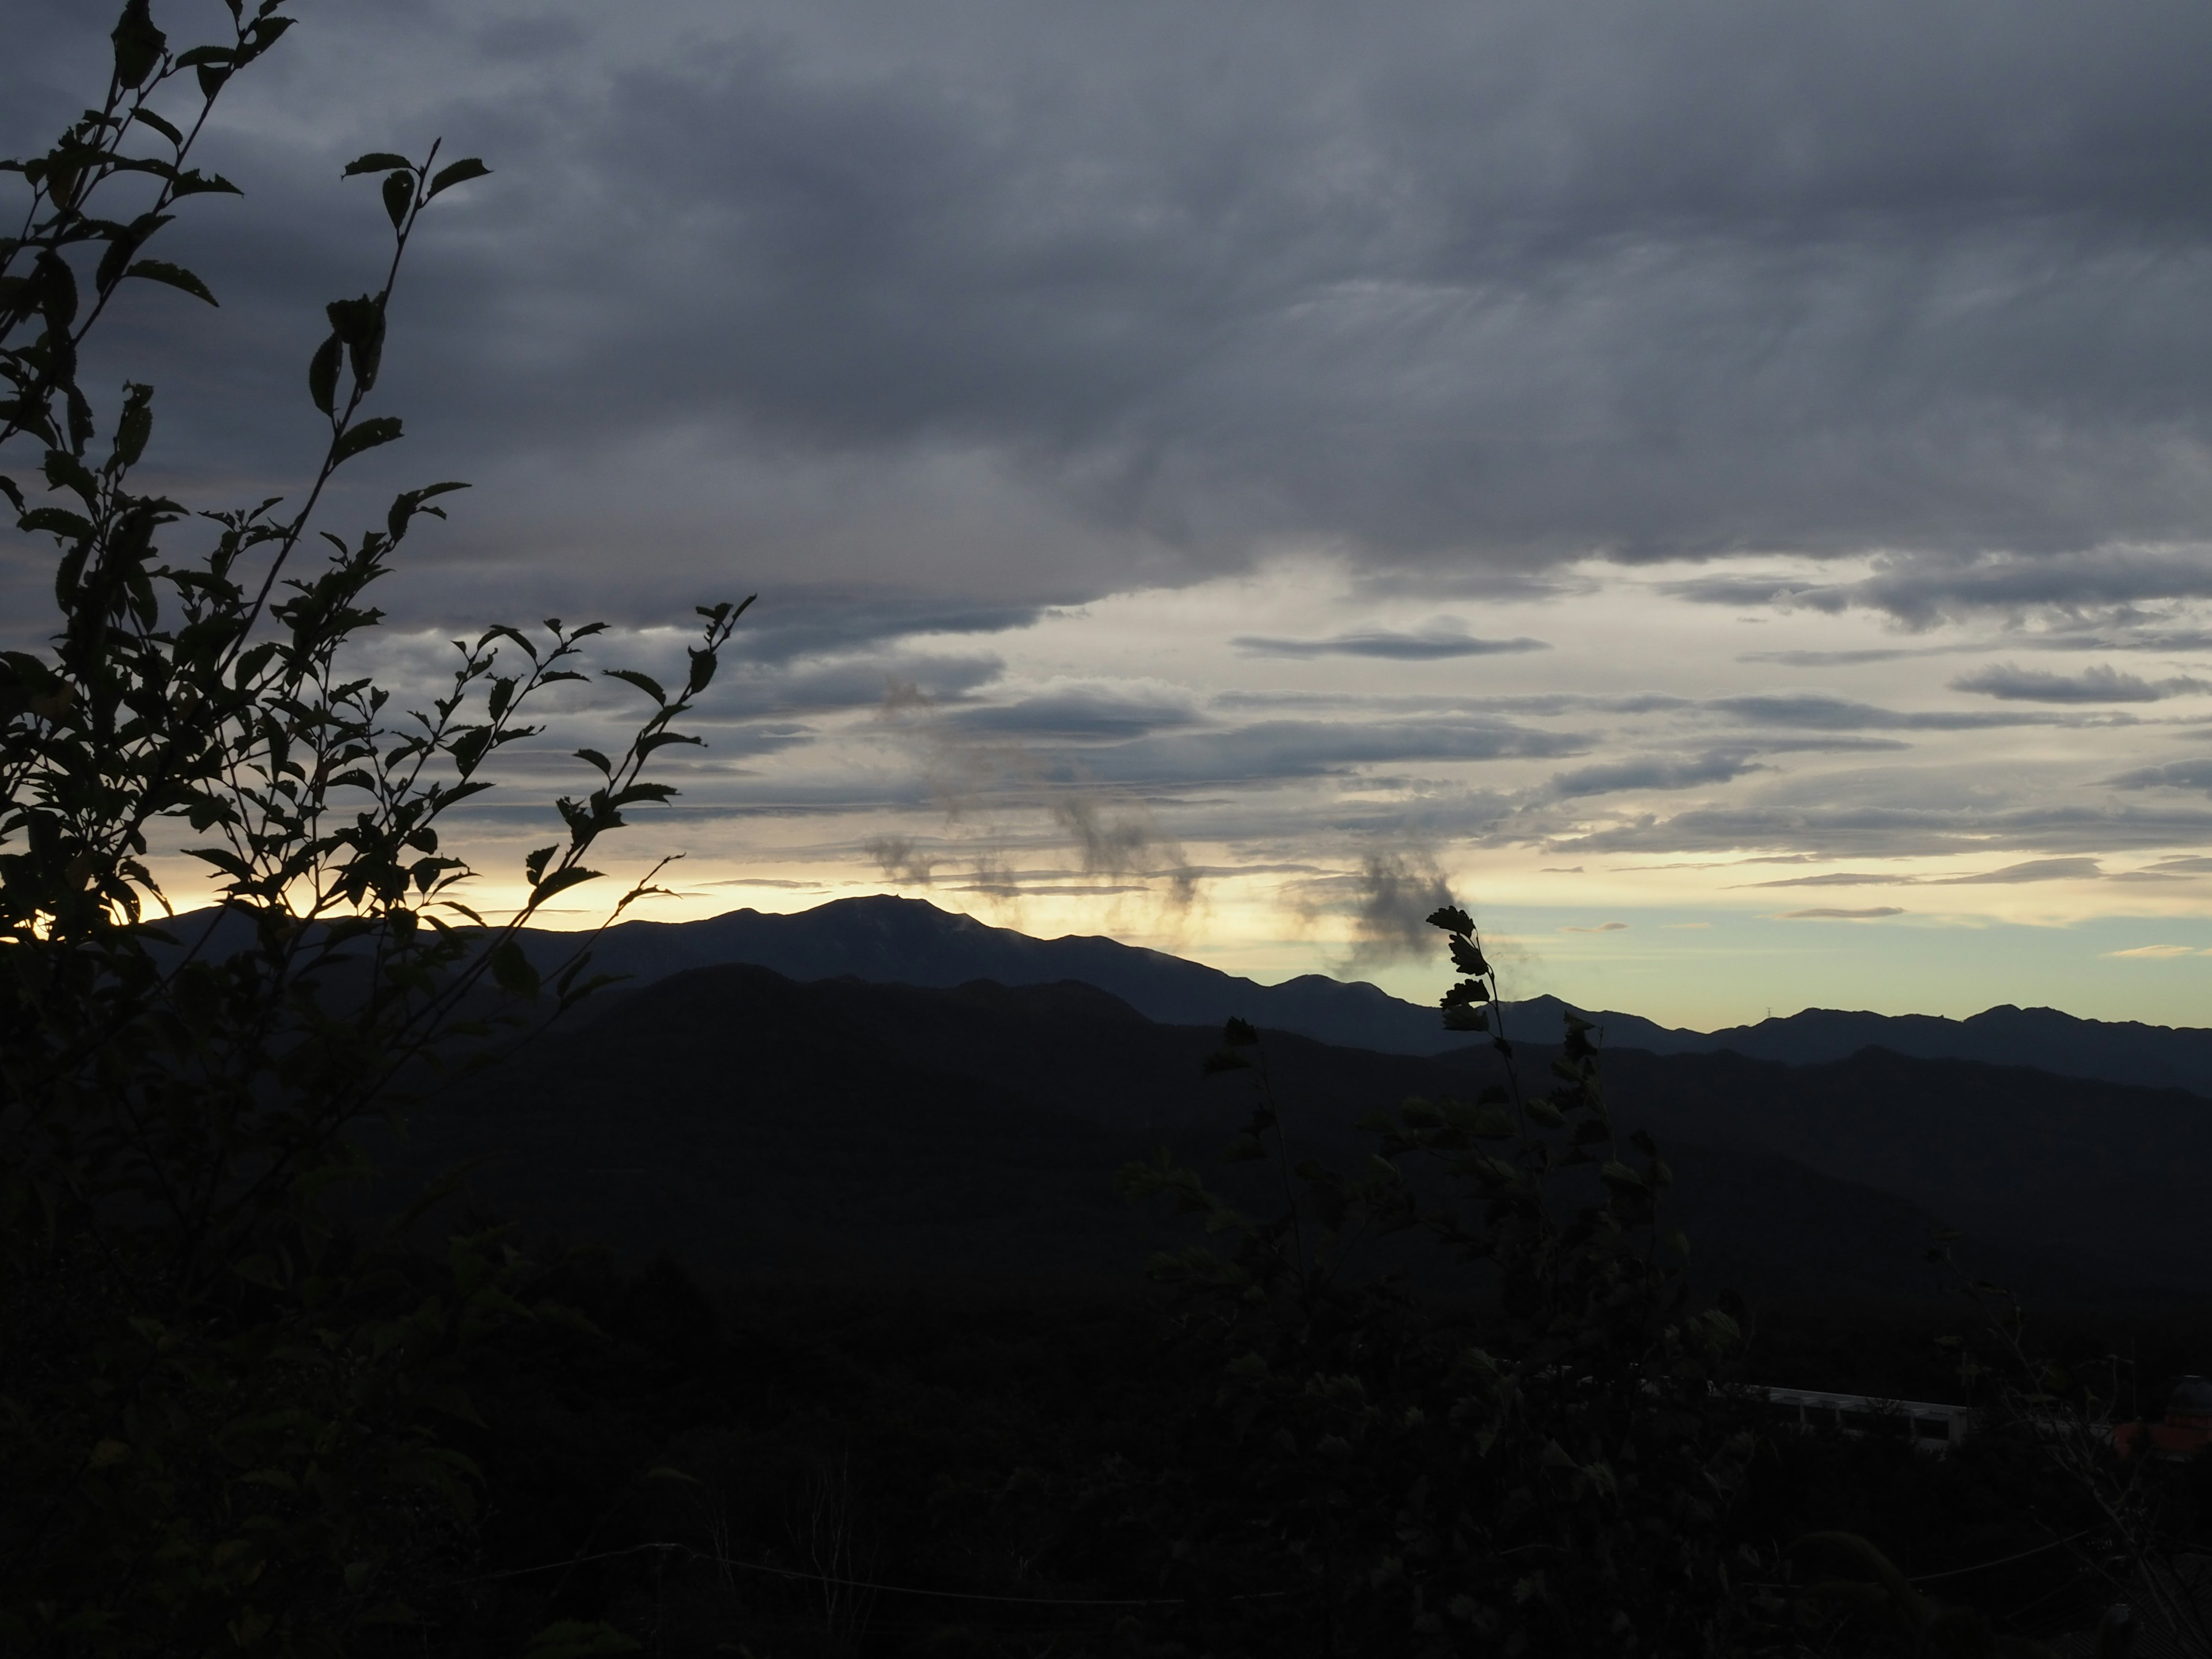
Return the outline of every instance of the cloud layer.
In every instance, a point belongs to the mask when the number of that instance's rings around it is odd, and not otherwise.
[[[605,542],[656,548],[647,586],[693,582],[731,557],[772,586],[827,568],[863,583],[1071,596],[1240,562],[1286,543],[1458,580],[1588,556],[1880,555],[1864,574],[1698,577],[1684,592],[1727,605],[1869,605],[1921,623],[1969,610],[2104,609],[2206,595],[2212,353],[2197,323],[2212,246],[2212,119],[2188,70],[2212,49],[2212,18],[2172,0],[2093,15],[2055,0],[1888,0],[1832,13],[1707,0],[1655,14],[1622,0],[1389,1],[1381,10],[1171,6],[844,5],[471,6],[428,0],[398,16],[313,18],[216,137],[251,198],[175,233],[234,304],[178,349],[197,464],[252,426],[236,391],[295,379],[322,299],[367,279],[375,214],[331,182],[347,152],[419,131],[489,155],[498,171],[433,225],[403,304],[386,380],[502,503],[468,536],[475,560],[520,550],[582,562]],[[26,143],[72,105],[100,42],[72,9],[46,6],[6,71],[9,138]],[[296,330],[246,321],[263,303],[297,315]],[[237,354],[218,381],[194,366],[216,347]]]
[[[1458,882],[1565,907],[1540,932],[1625,956],[1705,924],[1613,922],[1660,891],[1763,918],[1784,890],[1912,886],[1914,908],[1814,906],[1790,920],[1899,920],[1896,928],[1767,930],[1833,939],[1899,933],[1933,917],[2198,904],[2212,797],[2212,105],[2201,96],[2212,13],[2172,0],[2094,11],[2056,0],[1876,0],[1844,9],[1623,0],[1387,0],[1369,8],[946,0],[946,4],[422,0],[310,17],[225,108],[209,157],[250,194],[195,207],[171,234],[225,305],[134,295],[90,379],[161,383],[154,468],[199,503],[291,490],[313,448],[301,375],[326,300],[370,283],[383,256],[371,188],[335,180],[351,153],[443,138],[496,171],[439,204],[406,272],[380,391],[412,435],[366,459],[334,507],[373,516],[386,484],[456,475],[477,484],[391,587],[385,665],[404,678],[460,625],[550,614],[609,616],[622,651],[681,658],[666,623],[699,599],[763,592],[682,777],[702,871],[792,866],[715,881],[883,882],[994,902],[1095,898],[1085,925],[1169,927],[1249,890],[1316,965],[1387,964],[1423,937],[1416,913]],[[104,72],[105,40],[79,8],[33,0],[0,75],[0,149],[40,143]],[[46,550],[0,544],[0,595],[12,635],[43,627]]]

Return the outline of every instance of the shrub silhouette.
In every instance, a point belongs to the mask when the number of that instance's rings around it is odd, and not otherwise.
[[[44,155],[7,164],[27,198],[21,234],[0,245],[0,483],[22,530],[57,546],[52,648],[0,657],[0,1638],[28,1650],[76,1653],[337,1651],[365,1622],[408,1619],[407,1587],[459,1543],[474,1502],[472,1467],[434,1427],[471,1409],[457,1383],[457,1357],[485,1328],[543,1316],[515,1300],[516,1261],[495,1236],[459,1238],[439,1261],[343,1239],[327,1219],[328,1189],[361,1167],[347,1133],[365,1114],[393,1112],[409,1088],[592,988],[583,951],[541,979],[515,932],[550,899],[593,877],[590,856],[632,808],[675,793],[647,770],[713,676],[743,605],[707,606],[681,684],[615,669],[647,707],[623,753],[580,750],[593,787],[556,803],[561,830],[524,861],[527,898],[496,925],[467,906],[471,867],[441,843],[442,820],[490,784],[489,768],[559,683],[576,680],[595,626],[493,627],[461,647],[443,694],[413,715],[353,665],[399,545],[460,483],[438,481],[399,493],[380,523],[352,537],[308,533],[338,469],[403,434],[398,417],[374,411],[391,301],[420,216],[442,192],[489,172],[482,161],[370,153],[344,171],[376,179],[394,241],[377,291],[335,301],[305,379],[324,453],[298,498],[198,512],[133,483],[154,430],[154,389],[131,382],[104,427],[77,375],[86,337],[125,294],[149,281],[213,303],[198,276],[145,253],[187,198],[235,188],[191,165],[196,143],[222,94],[289,28],[284,0],[230,1],[231,38],[174,50],[142,0],[128,0],[114,28],[107,91]],[[220,909],[165,927],[159,865],[182,852],[213,872]]]
[[[1607,1107],[1590,1025],[1570,1014],[1547,1094],[1522,1091],[1507,1036],[1492,1027],[1497,980],[1467,914],[1449,908],[1434,915],[1463,978],[1443,999],[1453,1029],[1490,1032],[1510,1081],[1472,1102],[1413,1100],[1364,1121],[1378,1147],[1365,1170],[1351,1176],[1296,1156],[1268,1084],[1257,1034],[1232,1019],[1209,1069],[1252,1073],[1255,1105],[1232,1155],[1273,1164],[1280,1208],[1255,1219],[1167,1159],[1124,1172],[1127,1191],[1171,1199],[1225,1242],[1156,1261],[1154,1276],[1178,1288],[1184,1329],[1222,1357],[1218,1395],[1188,1449],[1188,1481],[1163,1513],[1192,1589],[1249,1625],[1254,1644],[1328,1654],[1703,1651],[1720,1639],[1729,1603],[1724,1522],[1753,1444],[1749,1415],[1725,1387],[1742,1334],[1729,1312],[1689,1304],[1683,1244],[1661,1224],[1670,1172],[1647,1136],[1619,1137]],[[1462,1267],[1455,1297],[1418,1290],[1408,1273],[1360,1270],[1375,1241],[1395,1235],[1424,1239]]]

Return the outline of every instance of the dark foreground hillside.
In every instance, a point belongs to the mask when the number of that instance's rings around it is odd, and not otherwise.
[[[422,1595],[430,1651],[504,1653],[550,1620],[607,1621],[654,1653],[971,1656],[1301,1651],[1297,1612],[1193,1595],[1207,1571],[1164,1549],[1195,1503],[1242,1502],[1215,1417],[1223,1358],[1176,1324],[1138,1269],[1148,1249],[1188,1236],[1115,1195],[1114,1169],[1158,1144],[1206,1162],[1243,1115],[1249,1074],[1202,1078],[1218,1030],[1159,1024],[1085,985],[922,988],[720,966],[617,994],[418,1115],[403,1170],[474,1160],[477,1202],[514,1218],[547,1271],[535,1290],[584,1314],[595,1336],[538,1327],[480,1357],[471,1389],[483,1420],[455,1430],[495,1496],[477,1555]],[[2154,1285],[2176,1279],[2148,1229],[2182,1227],[2155,1204],[2077,1207],[2063,1225],[2136,1241],[2087,1260],[2037,1206],[2063,1202],[2069,1170],[2140,1196],[2149,1171],[2184,1189],[2207,1156],[2195,1097],[2082,1086],[2039,1073],[1865,1054],[1824,1068],[1621,1050],[1605,1058],[1607,1090],[1623,1121],[1652,1126],[1678,1176],[1668,1215],[1689,1235],[1700,1290],[1741,1289],[1751,1302],[1747,1379],[1926,1399],[1963,1399],[1952,1337],[1973,1322],[1923,1258],[1928,1238],[1967,1193],[1986,1194],[1991,1240],[1960,1247],[1970,1265],[2023,1291],[2050,1351],[2087,1376],[2110,1353],[2129,1355],[2131,1410],[2212,1361],[2212,1323]],[[1765,1443],[1728,1525],[1771,1577],[1806,1532],[1856,1532],[2003,1633],[2077,1632],[2103,1606],[2094,1575],[2034,1553],[2077,1520],[2037,1462],[2032,1436],[1932,1459],[1901,1438],[1814,1433]],[[1493,1054],[1388,1055],[1269,1032],[1262,1048],[1295,1153],[1349,1164],[1364,1154],[1359,1113],[1416,1094],[1466,1096],[1498,1075]],[[1423,1288],[1489,1320],[1480,1282],[1431,1260]],[[1540,1089],[1555,1050],[1529,1043],[1517,1058]],[[1241,1194],[1257,1213],[1274,1200],[1246,1164]]]
[[[1203,1165],[1227,1142],[1249,1098],[1243,1080],[1200,1076],[1218,1031],[1154,1024],[1108,994],[1079,985],[939,990],[836,980],[802,985],[759,968],[696,969],[617,998],[418,1117],[408,1159],[414,1169],[479,1160],[482,1193],[540,1229],[614,1243],[633,1260],[665,1250],[718,1279],[793,1273],[860,1278],[1058,1275],[1115,1282],[1170,1235],[1115,1195],[1114,1170],[1162,1145]],[[2152,1157],[2172,1182],[2212,1164],[2192,1098],[2111,1089],[2070,1107],[2079,1085],[1893,1057],[1795,1070],[1724,1057],[1620,1054],[1607,1062],[1616,1113],[1661,1133],[1680,1184],[1669,1203],[1693,1243],[1699,1283],[1758,1297],[1927,1294],[1938,1288],[1923,1252],[1940,1224],[1960,1222],[1964,1193],[1996,1193],[1968,1223],[1973,1265],[2039,1297],[2094,1297],[2125,1286],[2192,1284],[2148,1243],[2146,1229],[2190,1225],[2136,1214],[2135,1232],[2106,1233],[2091,1269],[2075,1237],[2113,1222],[2083,1199],[2060,1229],[2038,1227],[2036,1200],[2059,1187],[2070,1133],[2105,1113],[2123,1127],[2097,1179],[2124,1183]],[[1265,1051],[1294,1146],[1346,1162],[1365,1156],[1360,1113],[1414,1096],[1466,1096],[1500,1074],[1486,1049],[1439,1060],[1340,1048],[1273,1032]],[[1550,1050],[1527,1047],[1523,1070],[1540,1087]],[[1849,1127],[1860,1088],[1869,1103],[1863,1133]],[[1998,1097],[2021,1103],[2008,1132]]]
[[[1158,1541],[1188,1492],[1175,1479],[1191,1449],[1182,1437],[1217,1386],[1204,1354],[1177,1344],[1142,1294],[997,1285],[765,1285],[715,1290],[665,1261],[620,1275],[585,1262],[561,1269],[546,1287],[592,1319],[601,1340],[546,1343],[498,1360],[473,1385],[485,1424],[456,1431],[497,1493],[477,1556],[453,1588],[423,1596],[426,1631],[393,1642],[396,1653],[506,1654],[550,1620],[608,1620],[651,1652],[673,1656],[914,1656],[943,1659],[1318,1652],[1296,1640],[1244,1648],[1233,1606],[1110,1604],[1173,1595]],[[1820,1434],[1778,1439],[1756,1463],[1737,1526],[1745,1544],[1767,1553],[1812,1530],[1838,1528],[1871,1538],[1908,1575],[1936,1574],[1947,1602],[1981,1610],[2001,1631],[2047,1638],[2094,1624],[2102,1601],[2071,1564],[2039,1553],[2065,1502],[2010,1445],[1934,1459],[1897,1440]],[[1761,1319],[1747,1362],[1756,1376],[1943,1400],[1959,1396],[1935,1338],[1962,1328],[1959,1310],[1934,1303],[1860,1302],[1780,1310]],[[2179,1315],[2132,1323],[2073,1322],[2056,1332],[2068,1357],[2133,1343],[2149,1391],[2212,1356],[2212,1320]],[[851,1592],[822,1579],[856,1579],[872,1588]],[[1838,1655],[1887,1653],[1878,1639]]]

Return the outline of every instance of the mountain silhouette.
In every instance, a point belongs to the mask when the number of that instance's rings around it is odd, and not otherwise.
[[[983,979],[1010,988],[1074,981],[1106,991],[1152,1021],[1212,1026],[1231,1016],[1325,1042],[1401,1054],[1438,1054],[1466,1043],[1464,1036],[1443,1031],[1436,1008],[1395,998],[1372,984],[1310,975],[1268,986],[1182,958],[1096,935],[1039,939],[909,898],[886,895],[838,900],[793,915],[744,909],[690,922],[629,921],[607,929],[594,947],[594,966],[641,987],[690,969],[738,963],[763,966],[803,982],[848,975],[873,982],[949,988]],[[1602,1027],[1607,1046],[1664,1054],[1733,1053],[1796,1066],[1838,1061],[1871,1046],[1912,1057],[2029,1066],[2056,1074],[2212,1096],[2212,1030],[2084,1019],[2052,1009],[2002,1006],[1963,1019],[1817,1009],[1707,1033],[1668,1027],[1628,1012],[1576,1009]],[[1549,995],[1505,1005],[1508,1030],[1554,1031],[1565,1003]],[[573,948],[574,938],[541,933],[529,947],[546,964]]]

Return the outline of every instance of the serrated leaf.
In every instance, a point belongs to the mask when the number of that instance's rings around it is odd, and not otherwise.
[[[556,872],[543,881],[533,884],[532,897],[533,902],[539,902],[585,881],[599,878],[601,872],[578,866]]]
[[[40,507],[23,515],[18,521],[18,529],[26,532],[46,532],[82,541],[89,541],[94,534],[94,526],[81,515],[58,507]]]
[[[149,0],[128,0],[111,36],[114,52],[114,69],[118,82],[123,88],[137,88],[158,66],[167,41],[164,33],[152,22]]]
[[[356,158],[343,168],[342,177],[349,178],[367,173],[409,168],[412,166],[404,156],[387,152],[371,152]]]
[[[214,306],[220,304],[212,293],[198,276],[185,269],[165,261],[143,259],[131,264],[124,276],[142,277],[176,288]]]
[[[86,504],[88,511],[98,511],[99,483],[88,468],[76,457],[65,450],[50,449],[45,455],[42,470],[51,488],[69,489]]]
[[[1463,974],[1472,975],[1486,975],[1491,971],[1483,952],[1468,939],[1455,933],[1449,939],[1450,954],[1455,967]]]
[[[112,454],[112,465],[121,469],[135,465],[142,456],[152,429],[151,401],[152,387],[134,382],[127,387],[125,406],[119,418]]]
[[[645,691],[659,703],[665,705],[667,699],[663,688],[651,677],[638,671],[623,669],[603,671],[607,677],[622,680]]]
[[[194,170],[177,175],[173,185],[173,193],[179,198],[205,193],[219,193],[243,195],[243,191],[221,174],[209,176]]]

